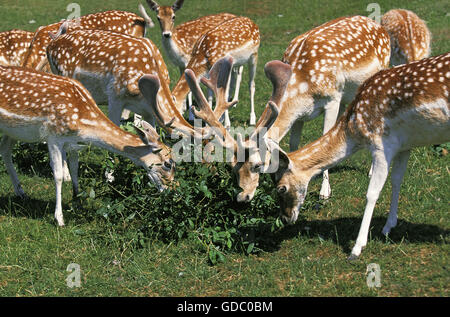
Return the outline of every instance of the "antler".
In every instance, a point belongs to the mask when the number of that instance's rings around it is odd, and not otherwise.
[[[192,107],[193,114],[200,118],[208,124],[214,131],[216,136],[220,136],[219,140],[224,147],[236,150],[236,142],[219,120],[220,117],[227,109],[236,104],[237,101],[229,102],[227,100],[227,94],[226,90],[230,76],[233,63],[232,57],[224,57],[214,64],[210,72],[210,79],[202,78],[201,82],[214,91],[216,98],[216,106],[215,111],[212,110],[199,85],[197,78],[192,70],[188,69],[185,72],[185,78],[198,104],[199,110]]]
[[[275,121],[279,113],[279,109],[278,105],[281,101],[287,87],[292,74],[292,70],[290,66],[280,61],[275,60],[267,63],[264,69],[267,78],[271,81],[273,88],[272,95],[263,113],[257,123],[255,129],[246,141],[242,141],[242,136],[238,135],[238,144],[240,148],[248,149],[257,146],[258,139],[262,138],[267,131],[268,131]]]
[[[235,105],[239,101],[226,102],[227,98],[227,91],[228,83],[230,79],[231,72],[233,64],[233,58],[229,56],[221,59],[216,62],[211,69],[209,73],[209,79],[205,77],[201,78],[201,82],[214,92],[216,96],[216,106],[214,110],[214,116],[217,118],[221,118],[225,111]]]

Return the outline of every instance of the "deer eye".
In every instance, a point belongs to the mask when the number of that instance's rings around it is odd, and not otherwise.
[[[169,160],[164,162],[164,164],[163,164],[165,169],[170,170],[171,170],[171,169],[173,165],[173,160],[171,159]]]
[[[287,192],[287,187],[284,185],[282,185],[278,187],[277,186],[277,190],[279,194],[283,194]]]
[[[260,163],[255,164],[253,168],[255,172],[260,172],[262,167],[263,167],[263,165],[260,161]]]

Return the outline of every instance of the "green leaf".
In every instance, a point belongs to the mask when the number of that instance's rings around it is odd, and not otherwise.
[[[247,248],[247,254],[249,254],[253,251],[254,247],[255,244],[253,242],[249,244]]]

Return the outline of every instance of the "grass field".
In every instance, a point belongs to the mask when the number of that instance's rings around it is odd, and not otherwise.
[[[446,296],[450,296],[449,228],[449,156],[432,147],[415,149],[412,153],[400,195],[398,225],[387,239],[381,235],[390,204],[390,183],[386,184],[374,212],[368,244],[358,261],[348,262],[346,258],[357,236],[365,204],[370,158],[367,152],[360,152],[331,171],[332,198],[325,202],[319,201],[320,178],[311,182],[307,199],[298,222],[292,226],[282,226],[277,217],[279,209],[275,192],[269,177],[265,176],[254,200],[249,204],[240,205],[232,201],[238,191],[226,164],[202,165],[198,163],[179,164],[175,180],[181,183],[178,191],[160,194],[151,186],[147,186],[143,171],[133,167],[128,161],[91,147],[81,153],[80,171],[82,192],[77,200],[72,199],[71,184],[63,184],[63,205],[66,228],[57,228],[53,218],[55,200],[54,188],[45,147],[17,145],[15,161],[23,187],[30,198],[25,201],[16,198],[4,165],[0,162],[0,296]],[[272,89],[263,72],[264,63],[281,58],[291,39],[315,26],[340,16],[360,14],[368,16],[367,5],[373,1],[261,0],[187,0],[177,15],[177,22],[181,23],[203,15],[225,11],[250,17],[259,25],[262,37],[256,82],[257,117],[261,114]],[[71,1],[49,0],[3,0],[0,5],[0,31],[15,28],[31,30],[67,17],[66,7]],[[450,51],[450,2],[446,0],[425,1],[413,0],[378,1],[382,14],[392,8],[411,9],[426,21],[433,35],[432,56]],[[135,12],[140,1],[96,1],[78,0],[82,15],[103,10],[117,9]],[[247,70],[245,70],[239,105],[230,112],[233,126],[244,126],[249,119],[249,99],[247,89]],[[319,137],[324,119],[319,118],[305,125],[302,144]],[[68,288],[66,266],[75,262],[81,267],[81,287]],[[381,288],[369,288],[366,283],[369,263],[378,263],[381,269]],[[116,183],[105,184],[104,171],[112,167],[116,170]],[[155,26],[147,35],[161,48],[159,27]],[[173,84],[178,79],[179,71],[165,58]],[[172,4],[170,0],[161,0],[159,4]],[[281,143],[286,149],[287,138]]]

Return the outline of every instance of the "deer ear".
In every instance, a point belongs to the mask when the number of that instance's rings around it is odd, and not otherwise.
[[[155,2],[151,0],[147,0],[147,4],[149,5],[150,9],[156,12],[160,11],[159,10],[159,5]]]
[[[142,141],[145,145],[149,145],[150,143],[150,141],[147,135],[144,130],[141,129],[135,126],[136,127],[134,127],[137,133],[137,134]]]
[[[142,121],[141,126],[143,127],[139,128],[135,126],[135,130],[136,130],[138,135],[145,145],[155,145],[160,139],[160,137],[155,128],[148,123],[144,121]]]
[[[172,6],[173,11],[177,11],[177,10],[181,9],[182,5],[183,7],[184,0],[177,0]]]
[[[275,147],[271,153],[271,161],[272,159],[271,165],[273,164],[277,164],[278,162],[278,169],[277,169],[279,172],[287,170],[291,170],[293,165],[292,162],[288,156],[288,154],[282,150],[278,145],[277,147]]]

